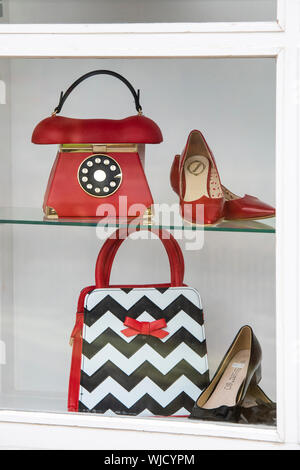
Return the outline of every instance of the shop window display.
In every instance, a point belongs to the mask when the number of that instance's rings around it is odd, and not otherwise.
[[[220,328],[216,330],[217,311],[212,322],[209,317],[217,302],[219,290],[214,290],[214,297],[196,280],[200,269],[204,277],[211,269],[221,280],[223,267],[219,275],[217,265],[191,265],[191,253],[185,253],[183,243],[176,241],[177,231],[203,234],[215,229],[217,237],[228,230],[231,237],[238,235],[234,231],[253,231],[252,236],[262,237],[266,226],[271,231],[265,235],[273,238],[274,228],[272,224],[276,209],[261,190],[254,195],[237,196],[223,185],[221,157],[210,148],[195,118],[183,123],[178,116],[177,130],[182,126],[176,145],[172,145],[172,126],[168,127],[164,112],[159,120],[153,111],[154,121],[148,117],[147,106],[154,110],[160,100],[152,107],[147,94],[150,82],[140,83],[137,89],[129,81],[137,112],[133,117],[117,111],[121,91],[106,93],[107,80],[100,86],[96,76],[91,89],[86,85],[85,92],[91,102],[79,118],[60,112],[67,92],[62,94],[52,116],[40,121],[47,112],[47,105],[39,98],[39,119],[27,126],[26,141],[32,139],[35,159],[47,153],[49,164],[52,144],[61,146],[53,168],[34,181],[39,195],[46,189],[44,211],[39,220],[43,228],[54,227],[97,225],[100,231],[110,225],[110,234],[102,238],[103,244],[96,262],[95,252],[84,268],[90,279],[96,264],[96,282],[80,294],[75,326],[71,335],[72,357],[62,346],[64,368],[59,369],[65,389],[59,410],[115,415],[174,416],[202,420],[276,426],[276,400],[260,385],[264,361],[264,344],[270,332],[261,340],[255,324],[243,322],[244,316],[234,318],[230,341],[239,332],[226,353],[228,335],[221,337],[224,323],[230,324],[230,304],[224,306],[228,319],[220,318]],[[141,270],[148,281],[139,282],[129,279],[126,270],[120,269],[118,282],[109,282],[114,260],[122,242],[122,250],[126,255],[127,235],[134,239],[134,235],[147,235],[143,241],[147,262],[134,257],[135,248],[131,245],[126,258]],[[154,217],[152,187],[155,193],[168,184],[169,202],[177,206],[177,225],[173,238],[171,220],[163,226]],[[30,307],[19,304],[26,293],[22,292],[16,303],[15,330],[17,334],[16,350],[10,347],[7,356],[19,364],[22,346],[32,359],[32,346],[19,332],[24,318],[19,315]],[[158,275],[163,268],[161,259],[154,261],[155,269],[151,266],[152,232],[162,240],[171,266],[171,281],[162,283]],[[27,391],[39,381],[32,367],[29,375],[26,367],[17,381],[17,389],[26,385]],[[96,109],[89,117],[91,106],[100,95],[99,89],[106,100],[113,102],[115,112]],[[160,156],[153,164],[151,152],[162,155],[164,143],[173,147],[173,154],[168,156],[162,164],[164,174],[160,169]],[[127,79],[114,69],[87,69],[83,62],[84,76],[91,77],[101,71]],[[28,74],[30,62],[14,60],[13,73],[24,67]],[[224,358],[217,364],[213,347],[219,340],[225,350],[217,349]],[[27,101],[19,86],[19,75],[14,75],[14,91]],[[120,211],[119,196],[131,199],[124,212]],[[85,248],[91,237],[81,234],[77,245]],[[11,406],[11,391],[3,395],[3,408]],[[81,93],[77,89],[69,109],[75,110]],[[11,342],[12,330],[6,317],[2,322]],[[13,197],[17,207],[20,200],[19,185],[15,185]],[[21,248],[20,233],[15,229],[16,255]],[[238,192],[247,184],[247,178],[241,183],[240,178],[232,189]],[[52,320],[50,316],[44,321],[39,319],[41,330]],[[55,381],[56,371],[53,363],[51,369],[52,379],[48,376],[48,381]],[[236,62],[241,71],[248,66],[245,61]],[[14,185],[21,176],[17,167],[14,177]],[[197,263],[207,249],[205,240]],[[247,253],[248,245],[241,242],[239,248]],[[71,305],[78,293],[72,287]],[[68,310],[66,325],[74,320]],[[145,162],[144,148],[145,144],[161,144],[147,147]],[[25,266],[15,257],[14,266]],[[51,96],[57,95],[57,88],[52,86]],[[249,182],[249,193],[256,186]],[[212,251],[209,263],[215,263]],[[271,293],[274,286],[267,279]],[[12,107],[12,115],[16,117],[16,108]],[[165,81],[162,93],[169,87]],[[247,317],[256,320],[254,312]],[[69,387],[68,406],[65,398]],[[187,65],[192,70],[194,66],[191,61]],[[269,171],[265,180],[271,182]],[[209,242],[209,250],[213,250],[213,243]],[[206,115],[200,113],[202,123]],[[167,60],[161,68],[168,67]],[[189,114],[188,104],[184,113]],[[50,270],[46,278],[51,279]],[[68,334],[64,327],[63,336]],[[131,240],[136,245],[140,242]]]

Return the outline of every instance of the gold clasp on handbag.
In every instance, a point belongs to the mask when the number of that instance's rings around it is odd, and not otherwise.
[[[60,152],[67,153],[67,152],[72,153],[81,152],[86,153],[84,152],[93,153],[126,153],[137,152],[138,148],[137,144],[124,144],[120,143],[120,144],[116,143],[108,144],[110,143],[104,144],[96,144],[60,144]]]

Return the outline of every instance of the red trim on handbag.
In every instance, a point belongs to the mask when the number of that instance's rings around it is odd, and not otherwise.
[[[95,286],[88,286],[81,291],[79,298],[75,325],[71,334],[70,343],[73,347],[72,352],[72,356],[70,374],[69,380],[68,399],[68,411],[73,412],[78,411],[79,392],[80,386],[81,363],[82,351],[82,333],[84,317],[84,302],[85,296],[95,288]]]
[[[70,345],[72,346],[74,342],[75,338],[77,338],[81,336],[83,327],[84,319],[84,313],[78,312],[77,313],[76,318],[76,322],[72,331],[70,338]]]
[[[169,333],[161,329],[167,327],[167,324],[164,318],[155,321],[149,322],[142,322],[129,317],[126,317],[123,325],[129,327],[121,331],[125,336],[129,337],[141,334],[142,335],[148,335],[156,337],[161,339],[168,335]]]

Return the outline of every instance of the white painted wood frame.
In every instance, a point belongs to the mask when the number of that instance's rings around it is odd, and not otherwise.
[[[299,157],[300,49],[300,0],[278,0],[278,22],[181,24],[49,25],[0,25],[0,57],[182,57],[272,57],[277,59],[277,127],[276,150],[277,268],[277,385],[278,429],[218,424],[172,419],[117,417],[106,417],[87,415],[7,411],[0,411],[0,447],[65,449],[88,448],[111,449],[115,448],[166,449],[207,449],[226,448],[257,449],[300,448],[300,366],[299,275],[299,204],[300,200],[299,187],[300,174],[298,161]]]

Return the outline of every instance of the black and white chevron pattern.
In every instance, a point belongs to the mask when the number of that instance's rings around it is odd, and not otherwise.
[[[159,415],[164,416],[189,414],[195,401],[209,381],[205,336],[201,301],[198,291],[188,287],[174,287],[165,289],[147,288],[119,289],[121,288],[95,289],[85,297],[85,306],[79,404],[79,411],[96,412],[108,415],[120,414],[129,415]],[[125,329],[123,324],[126,316],[141,321],[152,321],[164,318],[168,324],[165,329],[169,334],[161,340],[153,336],[139,335],[127,337],[120,331]]]

